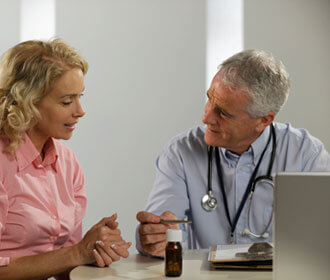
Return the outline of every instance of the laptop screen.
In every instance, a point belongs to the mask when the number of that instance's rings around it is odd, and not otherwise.
[[[301,280],[306,279],[321,280],[330,279],[330,173],[279,173],[275,175],[274,204],[274,245],[275,249],[274,258],[274,280],[298,279]]]

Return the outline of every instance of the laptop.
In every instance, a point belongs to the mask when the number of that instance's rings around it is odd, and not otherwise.
[[[275,180],[274,209],[274,280],[296,279],[301,280],[330,280],[330,173],[310,173],[276,173]]]

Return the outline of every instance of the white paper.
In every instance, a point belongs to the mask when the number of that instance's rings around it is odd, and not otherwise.
[[[215,260],[235,259],[236,253],[248,252],[249,247],[253,244],[229,244],[227,245],[217,245],[215,256]]]

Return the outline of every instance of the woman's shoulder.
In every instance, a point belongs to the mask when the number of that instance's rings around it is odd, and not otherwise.
[[[7,148],[7,144],[5,140],[1,138],[0,139],[0,164],[1,166],[5,164],[5,162],[10,161],[14,159],[14,156],[9,153],[6,151],[4,150]]]
[[[17,163],[14,155],[9,153],[10,152],[5,151],[6,146],[7,148],[7,143],[2,139],[0,137],[0,180],[2,183],[4,179],[7,175],[12,176],[13,176],[13,172],[14,168],[16,171],[17,167]]]
[[[8,144],[6,140],[4,138],[0,137],[0,149],[1,155],[4,154],[8,153],[4,151]]]

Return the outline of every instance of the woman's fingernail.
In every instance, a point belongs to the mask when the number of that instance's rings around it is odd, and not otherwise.
[[[117,248],[115,244],[113,244],[112,243],[111,248],[116,249]]]
[[[103,241],[99,240],[98,239],[95,243],[99,245],[104,246],[104,245]]]

